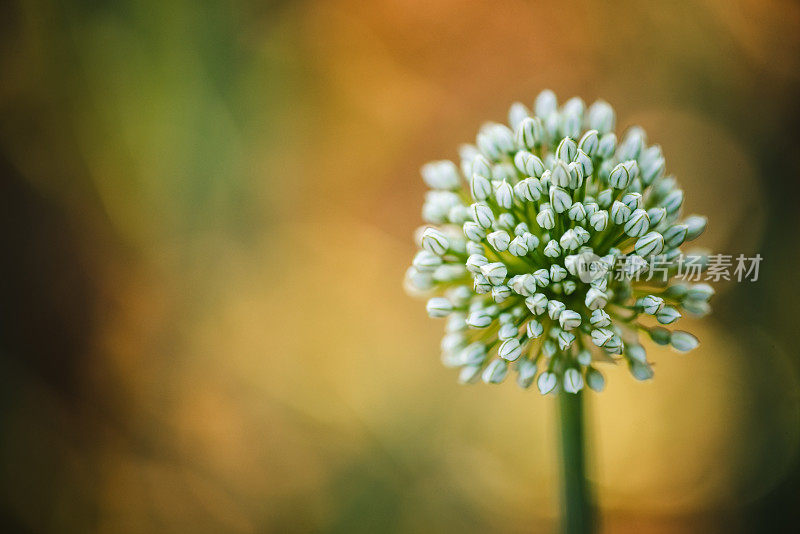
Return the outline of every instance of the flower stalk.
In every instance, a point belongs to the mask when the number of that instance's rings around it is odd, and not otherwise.
[[[588,484],[587,475],[584,417],[584,402],[582,393],[572,394],[562,391],[559,395],[559,409],[558,417],[560,429],[562,492],[562,533],[567,534],[588,534],[594,532],[594,508],[591,491]]]

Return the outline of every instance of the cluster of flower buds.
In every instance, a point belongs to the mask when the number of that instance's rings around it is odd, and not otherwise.
[[[561,388],[573,393],[587,387],[600,392],[606,381],[596,365],[601,362],[625,362],[634,378],[645,381],[654,375],[639,334],[684,353],[698,346],[697,338],[687,332],[667,329],[684,314],[703,316],[713,291],[709,285],[672,283],[683,244],[698,237],[705,230],[706,218],[694,215],[681,219],[683,194],[674,177],[665,175],[665,161],[659,145],[648,145],[644,130],[632,126],[620,140],[614,133],[615,113],[610,104],[599,100],[587,108],[581,98],[572,98],[559,107],[552,91],[539,93],[531,110],[519,102],[510,106],[509,126],[490,122],[481,128],[474,143],[460,148],[460,166],[450,161],[429,162],[421,170],[429,190],[421,213],[427,225],[419,229],[416,238],[420,248],[406,274],[406,289],[428,297],[427,310],[431,317],[447,319],[441,346],[444,364],[460,368],[460,382],[501,383],[512,370],[520,387],[528,388],[535,382],[543,395]],[[657,262],[664,276],[643,276]]]

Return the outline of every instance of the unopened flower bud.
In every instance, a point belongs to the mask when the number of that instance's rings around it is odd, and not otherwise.
[[[620,201],[614,201],[611,208],[610,212],[611,218],[614,223],[619,225],[625,223],[631,215],[631,211],[629,207]]]
[[[659,323],[664,324],[670,324],[678,320],[682,315],[674,308],[665,306],[661,310],[657,312],[656,317]]]
[[[561,314],[567,307],[561,302],[557,300],[550,300],[547,305],[548,314],[551,319],[554,320],[558,320]]]
[[[526,326],[526,330],[527,336],[531,339],[535,339],[542,335],[543,331],[543,325],[538,321],[533,319],[528,322]]]
[[[635,244],[635,249],[636,253],[644,258],[660,254],[664,246],[664,238],[659,232],[652,231],[638,239]]]
[[[529,360],[520,360],[517,364],[517,373],[518,371],[517,383],[521,388],[526,389],[531,385],[535,377],[537,369],[536,364]]]
[[[508,369],[508,365],[506,361],[502,359],[493,359],[486,367],[483,372],[482,377],[483,381],[488,384],[497,384],[502,382],[506,377]]]
[[[677,224],[679,225],[674,225],[667,229],[663,234],[665,247],[670,248],[679,247],[685,240],[688,233],[688,227],[684,224]]]
[[[613,109],[606,101],[598,100],[591,105],[588,111],[588,124],[590,128],[597,130],[600,134],[604,134],[613,130],[615,123],[615,114]]]
[[[586,383],[590,389],[598,393],[602,392],[605,387],[605,380],[601,372],[596,369],[592,367],[588,367],[586,371],[585,378]]]
[[[664,300],[658,296],[652,295],[647,295],[638,301],[637,304],[642,308],[643,312],[650,315],[654,315],[662,309],[664,305]]]
[[[607,294],[600,290],[593,287],[588,289],[586,294],[585,303],[586,307],[590,309],[590,310],[594,310],[605,307],[608,301]]]
[[[569,393],[577,393],[582,390],[584,385],[583,378],[579,371],[574,368],[570,368],[565,371],[564,376],[564,390]]]
[[[463,230],[465,237],[471,241],[475,242],[479,242],[486,236],[485,231],[478,223],[472,221],[468,221],[463,224]]]
[[[430,317],[435,318],[440,318],[445,317],[451,313],[453,309],[453,304],[447,298],[441,297],[434,297],[429,299],[426,306],[427,311]]]
[[[611,323],[611,319],[607,312],[602,309],[595,309],[592,313],[590,317],[590,323],[593,327],[598,328],[603,328],[609,326]]]
[[[555,374],[548,371],[541,374],[540,375],[537,382],[537,386],[541,394],[545,395],[553,391],[557,385],[557,378]]]
[[[495,193],[495,197],[497,202],[499,206],[506,209],[510,209],[512,207],[514,198],[513,193],[512,187],[507,181],[503,180],[497,187]]]
[[[571,330],[580,326],[582,320],[580,314],[572,310],[566,310],[561,313],[559,317],[559,321],[561,326],[564,330]]]
[[[423,233],[421,240],[422,247],[426,250],[434,254],[441,256],[447,251],[449,244],[447,236],[437,228],[427,227]]]
[[[498,349],[498,355],[502,358],[508,361],[514,361],[520,357],[522,350],[519,341],[515,338],[514,338],[503,341]]]
[[[548,300],[544,294],[540,293],[536,293],[531,297],[525,298],[525,303],[529,310],[535,315],[540,315],[546,311],[548,303]]]
[[[675,331],[671,333],[670,342],[673,348],[680,352],[689,352],[699,345],[698,339],[690,333],[682,331]]]
[[[501,252],[507,250],[511,239],[509,235],[506,231],[502,230],[498,230],[487,235],[487,240],[494,249]]]
[[[686,241],[692,241],[701,235],[705,229],[707,224],[707,218],[699,215],[692,215],[687,217],[684,223],[687,227]]]
[[[421,172],[424,182],[433,189],[444,190],[450,190],[457,189],[460,185],[460,177],[458,168],[452,161],[446,160],[441,160],[428,163],[422,167]]]
[[[650,221],[647,212],[643,209],[635,209],[628,218],[626,224],[625,222],[624,230],[627,235],[631,237],[642,237],[647,233],[650,227]]]

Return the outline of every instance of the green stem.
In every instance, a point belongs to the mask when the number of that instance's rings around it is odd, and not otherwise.
[[[586,475],[585,442],[584,426],[583,403],[582,393],[572,394],[562,390],[559,394],[559,413],[561,436],[561,447],[563,502],[562,530],[563,534],[589,534],[594,532],[593,511]]]

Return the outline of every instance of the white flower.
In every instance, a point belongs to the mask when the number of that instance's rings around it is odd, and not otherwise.
[[[492,247],[496,250],[501,252],[507,250],[511,239],[509,235],[506,231],[502,230],[498,230],[487,235],[487,239]]]
[[[502,359],[494,359],[488,364],[483,372],[482,376],[483,382],[494,384],[501,383],[506,377],[508,369],[508,365],[506,361]]]
[[[443,297],[434,297],[429,299],[426,306],[429,316],[433,318],[440,318],[445,317],[451,313],[453,309],[453,305],[451,301]]]
[[[437,228],[427,227],[423,233],[421,240],[422,247],[426,250],[434,254],[441,256],[446,252],[449,246],[449,242],[447,236]]]
[[[579,313],[572,310],[564,310],[559,316],[559,320],[561,327],[565,330],[571,330],[581,325],[582,319],[581,315]]]
[[[707,222],[704,216],[681,217],[684,194],[675,177],[665,174],[666,162],[660,146],[648,144],[644,131],[636,126],[627,131],[619,144],[614,133],[615,114],[610,105],[599,100],[587,108],[580,98],[568,99],[560,108],[553,92],[543,91],[530,110],[522,103],[512,104],[508,115],[510,127],[488,122],[479,132],[475,143],[459,147],[459,164],[443,160],[424,165],[420,173],[430,190],[426,192],[421,216],[427,224],[414,235],[420,249],[405,274],[404,285],[410,293],[426,295],[429,315],[446,318],[441,357],[445,365],[460,367],[459,381],[499,383],[505,379],[511,360],[519,387],[528,388],[536,379],[542,394],[561,388],[568,392],[579,392],[585,385],[596,391],[604,390],[604,376],[594,367],[602,362],[625,362],[634,378],[645,381],[654,375],[639,337],[643,332],[655,343],[686,352],[698,344],[693,335],[655,325],[641,314],[651,315],[660,325],[672,325],[684,315],[701,316],[709,313],[713,289],[707,284],[687,285],[673,282],[681,246],[702,234]],[[657,261],[668,266],[660,278],[650,282],[646,272],[651,261],[654,275]],[[700,255],[703,269],[711,262],[708,253]],[[493,359],[486,357],[490,350],[498,355]]]
[[[640,237],[646,234],[650,227],[650,221],[647,212],[643,209],[635,209],[628,218],[626,224],[625,222],[624,230],[627,235],[631,237]]]
[[[453,162],[445,160],[427,163],[422,167],[421,172],[424,182],[430,187],[434,189],[449,190],[460,188],[460,177],[459,170]]]
[[[582,375],[576,368],[570,368],[565,371],[564,376],[564,390],[569,393],[576,393],[583,389],[584,384]]]
[[[494,262],[481,266],[481,272],[492,285],[499,285],[503,283],[507,275],[508,271],[507,266],[501,262]]]
[[[698,339],[690,333],[682,331],[673,331],[670,336],[670,343],[678,352],[689,352],[699,345]]]
[[[518,359],[521,354],[522,350],[519,342],[516,338],[508,339],[502,342],[498,350],[498,355],[502,358],[509,361],[514,361]]]
[[[546,311],[548,303],[548,300],[544,294],[540,293],[536,293],[531,297],[526,298],[525,303],[528,308],[532,314],[536,315],[540,315]]]
[[[539,390],[542,395],[546,395],[554,390],[557,384],[557,378],[555,374],[549,371],[541,374],[537,382],[537,386]]]
[[[643,236],[636,241],[635,246],[636,253],[640,256],[644,258],[651,256],[660,254],[664,246],[664,238],[660,233],[653,231]]]

